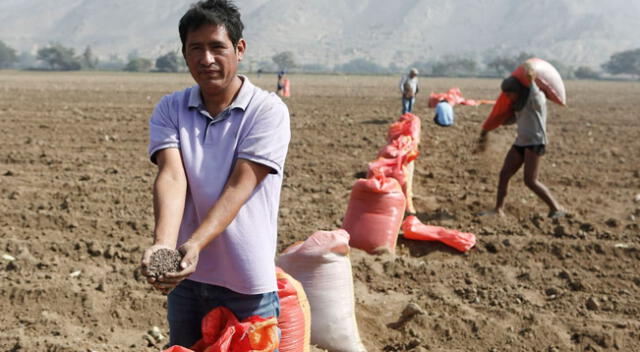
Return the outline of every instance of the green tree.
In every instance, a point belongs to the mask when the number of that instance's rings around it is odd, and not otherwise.
[[[92,50],[90,46],[87,46],[80,59],[81,64],[84,69],[94,69],[96,68],[98,64],[98,60],[93,54]]]
[[[575,77],[579,79],[596,79],[600,78],[600,73],[590,67],[586,66],[579,66],[574,73]]]
[[[496,72],[497,75],[502,76],[508,75],[510,73],[516,68],[517,64],[515,58],[513,58],[502,56],[498,56],[493,59],[486,65],[491,69]]]
[[[525,52],[521,52],[515,56],[497,56],[487,63],[487,67],[495,71],[497,75],[502,76],[508,75],[520,65],[530,58],[535,57],[535,55],[530,53]]]
[[[17,60],[16,51],[12,48],[7,45],[2,41],[0,41],[0,68],[6,68],[11,67],[15,62],[16,64]]]
[[[65,47],[59,44],[53,44],[47,47],[39,49],[37,55],[38,60],[46,62],[52,70],[61,70],[63,71],[80,70],[82,66],[78,58],[74,57],[74,49]]]
[[[351,60],[348,62],[337,67],[337,71],[345,73],[354,73],[377,74],[386,73],[387,69],[371,61],[364,58],[357,58]]]
[[[166,54],[161,56],[156,59],[155,65],[157,70],[161,72],[176,72],[180,71],[184,64],[182,57],[178,55],[175,51],[171,51]]]
[[[602,67],[605,71],[614,75],[621,74],[629,74],[640,78],[640,48],[638,49],[630,50],[619,52],[611,56],[609,61],[603,64]]]
[[[278,66],[279,70],[284,70],[294,68],[296,65],[294,55],[292,52],[288,51],[284,52],[282,52],[277,54],[272,57],[272,59],[277,66]]]
[[[142,58],[132,58],[134,59],[130,59],[124,69],[125,71],[134,72],[147,72],[152,68],[153,64],[151,60],[150,59]]]
[[[432,71],[433,75],[440,76],[474,76],[477,72],[477,64],[475,60],[468,58],[447,57],[442,61],[434,63],[432,67]]]

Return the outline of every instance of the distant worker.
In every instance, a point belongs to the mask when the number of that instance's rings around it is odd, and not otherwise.
[[[276,92],[279,96],[283,96],[285,85],[284,79],[285,75],[285,72],[286,71],[282,70],[278,72],[277,79],[277,83]]]
[[[443,98],[436,106],[435,111],[435,115],[433,121],[438,125],[442,127],[448,127],[454,124],[454,112],[452,106]]]
[[[553,197],[547,187],[538,180],[539,166],[548,141],[546,132],[547,108],[545,95],[535,83],[536,74],[530,65],[525,64],[525,68],[531,88],[527,88],[519,82],[517,78],[511,76],[503,81],[501,85],[502,90],[512,103],[515,116],[508,123],[517,123],[517,138],[507,154],[500,174],[495,209],[484,211],[478,215],[487,215],[496,214],[502,216],[504,215],[503,207],[507,192],[510,179],[520,168],[524,163],[524,183],[529,188],[540,198],[544,201],[549,208],[548,217],[553,218],[565,217],[566,212]],[[482,130],[480,141],[485,142],[488,131]]]
[[[408,112],[412,112],[415,101],[415,97],[419,91],[418,75],[418,71],[416,68],[412,68],[408,75],[403,76],[401,80],[399,85],[402,96],[402,115]]]

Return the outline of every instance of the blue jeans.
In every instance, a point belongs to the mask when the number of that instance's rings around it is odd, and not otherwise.
[[[169,346],[177,345],[189,348],[202,337],[201,332],[201,321],[206,314],[218,306],[223,306],[231,310],[240,321],[257,314],[265,319],[273,316],[278,317],[280,310],[280,304],[277,292],[271,292],[263,294],[251,295],[238,293],[224,287],[197,282],[189,280],[183,280],[168,296],[168,320],[170,331],[170,337]]]
[[[412,112],[413,106],[415,102],[415,97],[411,98],[404,98],[403,96],[402,101],[402,114],[409,112]]]

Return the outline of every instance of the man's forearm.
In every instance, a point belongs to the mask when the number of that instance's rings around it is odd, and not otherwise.
[[[156,179],[154,186],[154,211],[155,219],[154,244],[160,244],[175,248],[177,241],[178,233],[184,210],[187,186],[186,180],[171,176],[166,173],[161,172]]]

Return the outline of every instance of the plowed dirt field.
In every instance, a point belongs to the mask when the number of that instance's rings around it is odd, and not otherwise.
[[[547,208],[522,184],[522,170],[513,178],[504,218],[478,217],[473,214],[493,206],[498,173],[504,156],[515,137],[514,127],[502,127],[492,134],[488,150],[474,154],[479,127],[491,106],[455,106],[456,125],[443,129],[432,123],[433,110],[426,108],[427,94],[459,86],[467,99],[496,99],[499,80],[421,78],[422,90],[415,113],[422,118],[422,140],[414,180],[415,202],[421,222],[474,232],[479,244],[465,255],[436,243],[420,243],[399,238],[397,255],[370,256],[356,249],[352,250],[357,316],[361,336],[370,351],[640,351],[640,107],[639,83],[567,81],[568,108],[551,105],[548,127],[550,142],[542,162],[540,178],[572,215],[556,221],[546,218]],[[164,95],[193,83],[188,75],[93,73],[30,73],[1,71],[0,76],[0,124],[3,142],[0,151],[0,256],[0,351],[159,351],[165,342],[150,337],[148,331],[155,325],[166,336],[165,297],[151,290],[136,271],[143,248],[150,244],[153,225],[151,189],[156,169],[146,156],[148,119],[156,102]],[[292,76],[292,97],[286,101],[291,111],[292,133],[280,211],[279,250],[318,231],[340,227],[352,185],[384,144],[388,126],[399,117],[400,100],[395,77]],[[416,303],[423,312],[401,324],[395,324],[408,303]],[[273,91],[275,76],[250,77],[255,84]]]

